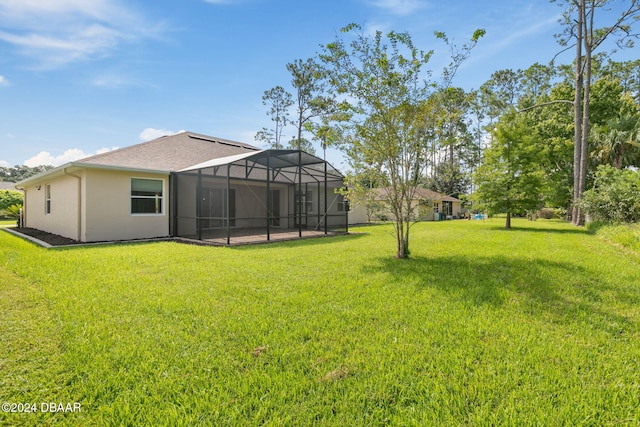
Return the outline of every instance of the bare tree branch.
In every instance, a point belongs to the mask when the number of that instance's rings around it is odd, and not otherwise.
[[[547,102],[537,104],[533,106],[522,109],[517,111],[519,113],[525,112],[533,109],[542,107],[554,104],[562,103],[574,105],[574,101],[566,100],[556,100]]]

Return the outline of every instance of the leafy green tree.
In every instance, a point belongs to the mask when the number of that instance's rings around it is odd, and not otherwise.
[[[471,103],[470,94],[459,88],[449,87],[441,90],[432,95],[440,106],[435,112],[435,126],[433,130],[435,156],[432,151],[430,169],[430,173],[426,180],[427,187],[440,192],[457,197],[459,194],[468,192],[470,183],[469,172],[476,167],[479,159],[478,151],[471,128]]]
[[[39,166],[31,167],[24,165],[16,165],[13,167],[0,167],[0,180],[8,181],[13,182],[18,182],[25,179],[38,174],[49,170],[54,168],[54,166],[48,165],[43,165]]]
[[[604,164],[608,164],[620,169],[630,166],[640,166],[640,142],[638,138],[640,130],[640,105],[636,104],[632,96],[629,86],[623,86],[618,78],[608,73],[602,73],[600,78],[593,83],[592,88],[593,97],[590,112],[590,120],[592,124],[590,135],[589,168],[594,171],[597,166]],[[587,189],[593,183],[593,172],[587,175]]]
[[[607,64],[603,67],[602,71],[603,75],[612,77],[613,79],[617,79],[623,88],[624,92],[629,94],[637,105],[640,105],[640,59],[632,61],[620,62],[616,62],[609,59]]]
[[[417,105],[427,94],[427,86],[422,82],[424,75],[423,68],[429,61],[432,52],[422,52],[414,46],[409,34],[391,32],[386,35],[390,47],[379,30],[373,38],[364,34],[360,26],[352,24],[342,29],[343,33],[356,33],[354,39],[348,44],[339,38],[326,46],[320,56],[326,66],[333,89],[339,94],[349,98],[349,107],[352,113],[345,140],[344,148],[356,173],[378,171],[379,176],[373,177],[376,181],[386,184],[388,205],[394,219],[398,258],[406,258],[409,254],[409,228],[413,212],[413,200],[417,188],[415,169],[420,159],[425,157],[423,150],[425,145],[419,136],[422,127],[419,118],[420,111]]]
[[[374,36],[365,35],[361,26],[352,23],[341,31],[351,37],[348,42],[339,37],[332,43],[326,45],[320,55],[328,73],[327,77],[334,92],[345,99],[351,113],[349,121],[344,127],[345,131],[343,147],[356,174],[361,171],[378,172],[374,180],[385,185],[387,203],[394,223],[397,246],[396,256],[403,259],[409,256],[410,226],[416,214],[415,195],[424,172],[428,149],[427,139],[428,125],[433,118],[427,116],[430,109],[424,107],[428,96],[429,86],[425,80],[429,76],[425,69],[432,54],[416,48],[408,33],[389,32],[385,37],[379,30]],[[452,63],[445,71],[445,80],[450,81],[458,67],[485,31],[477,30],[470,44],[459,51],[452,51]],[[436,33],[437,38],[446,40],[444,33]]]
[[[585,192],[581,201],[582,207],[591,220],[617,223],[622,222],[640,222],[640,173],[629,169],[617,169],[608,165],[602,165],[597,168],[594,188]]]
[[[267,114],[274,123],[272,129],[264,128],[255,135],[255,140],[264,142],[270,147],[276,149],[283,149],[282,138],[282,133],[284,129],[289,123],[289,114],[288,110],[293,104],[293,99],[291,94],[287,92],[282,86],[277,86],[265,92],[262,98],[262,104],[269,107]]]
[[[640,115],[630,116],[624,116],[611,119],[603,125],[593,126],[592,132],[595,149],[594,150],[594,159],[598,165],[603,165],[608,164],[620,170],[629,166],[636,166],[640,165],[640,142],[638,139],[638,133],[640,130]]]
[[[537,96],[529,97],[534,92],[529,89],[526,76],[530,70],[525,71],[524,95],[520,99],[518,105],[521,114],[526,115],[529,122],[540,136],[541,165],[545,171],[545,199],[548,206],[567,208],[570,214],[573,201],[574,178],[573,173],[574,138],[575,134],[573,111],[568,107],[573,104],[570,100],[574,91],[572,76],[563,71],[566,67],[562,66],[556,72],[548,73],[565,78],[552,84],[535,84]],[[591,95],[589,113],[589,121],[592,129],[589,136],[588,167],[591,172],[602,162],[611,164],[615,161],[621,161],[622,167],[636,164],[635,138],[638,133],[634,130],[635,118],[640,112],[627,89],[611,73],[597,65],[595,74],[596,78],[591,85]],[[586,189],[593,184],[593,173],[589,172],[586,176]],[[624,153],[624,160],[614,160],[615,156]]]
[[[574,156],[573,165],[574,173],[573,206],[572,220],[575,225],[584,225],[584,218],[580,209],[580,200],[586,188],[588,149],[589,144],[590,116],[589,110],[590,106],[593,57],[596,50],[611,36],[619,36],[617,42],[619,46],[629,47],[633,45],[630,31],[632,23],[637,20],[640,12],[640,0],[630,0],[620,9],[620,13],[614,16],[607,15],[612,9],[612,5],[616,0],[549,0],[565,7],[563,15],[564,32],[558,36],[559,43],[568,49],[574,46],[575,50],[574,73]],[[604,26],[597,28],[601,21],[596,22],[596,16],[603,16],[610,21]]]
[[[505,228],[511,228],[511,215],[532,212],[543,206],[542,190],[544,173],[538,164],[537,135],[533,132],[524,117],[512,112],[501,117],[494,132],[494,142],[485,152],[484,160],[476,173],[476,182],[478,186],[474,196],[475,200],[490,213],[507,213]]]
[[[543,104],[545,108],[536,108],[520,114],[525,116],[532,129],[539,137],[536,141],[539,165],[544,171],[544,198],[547,206],[560,207],[568,210],[571,206],[573,178],[573,122],[572,109],[569,103],[555,101],[561,101],[571,97],[573,90],[571,83],[566,81],[555,84],[547,94],[541,95],[537,98],[536,104]]]
[[[8,207],[12,205],[18,205],[23,206],[23,195],[21,192],[12,190],[0,190],[0,210],[6,209]]]
[[[295,137],[289,141],[288,146],[289,149],[298,149],[306,152],[313,155],[317,155],[314,147],[312,141],[305,138],[296,139]]]
[[[497,116],[506,113],[516,106],[522,91],[522,80],[523,72],[520,70],[515,71],[508,69],[496,71],[492,74],[489,80],[481,86],[481,90],[486,94],[487,106],[487,111],[494,111],[493,115]]]
[[[469,174],[461,168],[460,163],[442,162],[435,167],[436,171],[432,178],[430,177],[425,180],[425,186],[430,189],[437,192],[459,198],[461,194],[466,194],[471,184]]]
[[[0,211],[0,217],[2,217],[10,219],[19,219],[21,215],[22,209],[22,205],[18,204],[13,205],[6,207],[8,208],[2,209]]]
[[[481,92],[477,90],[473,90],[469,94],[470,101],[468,110],[472,125],[471,132],[473,144],[471,149],[473,154],[473,163],[471,169],[473,174],[478,166],[482,157],[483,146],[485,133],[483,126],[484,121],[487,116],[483,106]]]
[[[350,116],[346,111],[342,111],[338,102],[335,106],[327,110],[320,116],[320,120],[307,122],[305,125],[305,130],[311,133],[314,140],[320,143],[326,161],[326,151],[327,147],[338,147],[341,143],[344,132],[340,124],[348,121]]]
[[[290,145],[294,145],[297,149],[301,149],[315,154],[311,141],[303,138],[304,131],[308,129],[313,119],[324,115],[331,114],[335,108],[335,104],[332,98],[324,95],[326,83],[324,71],[320,65],[316,63],[313,59],[310,58],[305,61],[298,59],[286,66],[292,77],[292,85],[295,89],[294,107],[295,113],[295,118],[292,122],[296,128],[297,133]]]
[[[537,104],[540,98],[548,94],[553,86],[553,80],[557,74],[557,70],[552,66],[535,63],[527,69],[521,72],[521,95],[518,101],[518,108],[525,108]]]

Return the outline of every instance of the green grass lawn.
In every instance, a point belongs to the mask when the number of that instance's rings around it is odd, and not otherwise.
[[[617,225],[607,224],[595,223],[589,225],[589,230],[603,239],[617,246],[630,252],[635,255],[640,255],[640,224],[621,224]]]
[[[0,219],[0,227],[15,227],[16,225],[16,220],[14,219]]]
[[[354,228],[356,235],[237,248],[198,247],[167,242],[45,250],[0,231],[0,401],[5,402],[35,402],[81,403],[81,413],[0,413],[0,425],[133,425],[138,426],[245,425],[418,425],[638,425],[640,418],[640,258],[584,230],[560,222],[515,220],[513,230],[502,230],[503,220],[440,222],[418,224],[412,229],[411,260],[395,260],[395,244],[390,225]]]

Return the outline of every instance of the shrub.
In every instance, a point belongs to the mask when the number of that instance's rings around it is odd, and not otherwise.
[[[0,216],[3,217],[10,219],[19,219],[21,213],[22,205],[16,205],[18,204],[7,207],[6,209],[0,210]]]
[[[13,190],[0,190],[0,211],[4,210],[13,205],[18,205],[23,206],[23,196],[21,192]]]
[[[621,246],[640,254],[640,224],[625,224],[613,225],[601,222],[594,222],[587,225],[589,232],[605,240]]]
[[[640,173],[628,169],[622,170],[614,168],[608,165],[602,165],[597,168],[594,187],[584,193],[581,203],[582,208],[590,220],[617,223],[628,223],[637,222],[640,218]]]
[[[544,209],[540,209],[537,213],[537,217],[543,219],[550,219],[554,218],[555,214],[554,215],[554,210],[550,208],[542,208]]]

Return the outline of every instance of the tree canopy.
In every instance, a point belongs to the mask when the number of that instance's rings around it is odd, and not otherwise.
[[[320,56],[325,66],[333,93],[346,99],[341,106],[349,112],[348,119],[342,128],[343,134],[342,145],[356,174],[373,174],[376,181],[383,183],[389,208],[394,219],[398,259],[409,256],[409,228],[415,205],[414,200],[418,181],[424,166],[420,161],[426,157],[425,130],[425,110],[422,103],[427,96],[428,86],[425,81],[425,68],[432,53],[422,51],[415,47],[408,33],[389,32],[385,37],[379,30],[372,38],[364,33],[360,26],[352,24],[341,31],[352,36],[350,41],[340,38],[325,46]]]
[[[53,168],[53,166],[47,165],[32,167],[27,166],[23,165],[17,165],[13,167],[0,167],[0,180],[4,181],[17,182],[38,174],[44,172]]]
[[[579,225],[583,222],[581,195],[595,184],[597,166],[608,165],[619,169],[640,167],[640,61],[614,62],[608,54],[595,52],[609,38],[616,38],[620,45],[630,46],[631,27],[640,12],[640,0],[631,0],[618,16],[609,13],[602,23],[600,13],[608,10],[613,0],[557,0],[564,9],[562,33],[558,39],[563,48],[577,50],[573,64],[535,63],[525,70],[499,69],[477,90],[465,90],[452,84],[457,71],[484,34],[484,30],[476,30],[468,43],[459,48],[441,31],[434,36],[448,45],[451,60],[441,73],[441,81],[435,80],[430,61],[434,52],[422,50],[415,46],[409,33],[392,31],[369,34],[358,24],[347,25],[333,41],[323,46],[316,59],[297,60],[287,65],[296,95],[291,97],[284,116],[293,111],[296,133],[290,142],[311,151],[313,142],[339,147],[347,156],[350,168],[348,182],[351,200],[371,202],[370,197],[353,194],[375,186],[384,190],[386,211],[395,224],[396,256],[402,258],[409,256],[409,231],[415,218],[417,189],[426,187],[441,193],[474,201],[473,209],[507,213],[507,227],[511,215],[530,213],[543,206],[566,209],[567,217]]]
[[[519,116],[514,111],[502,117],[493,132],[494,137],[493,144],[485,152],[484,161],[478,170],[475,177],[477,185],[475,196],[476,201],[490,213],[507,213],[505,228],[510,228],[512,215],[536,211],[544,205],[542,194],[543,180],[544,173],[538,162],[539,153],[538,148],[539,136],[532,131],[524,116]]]

